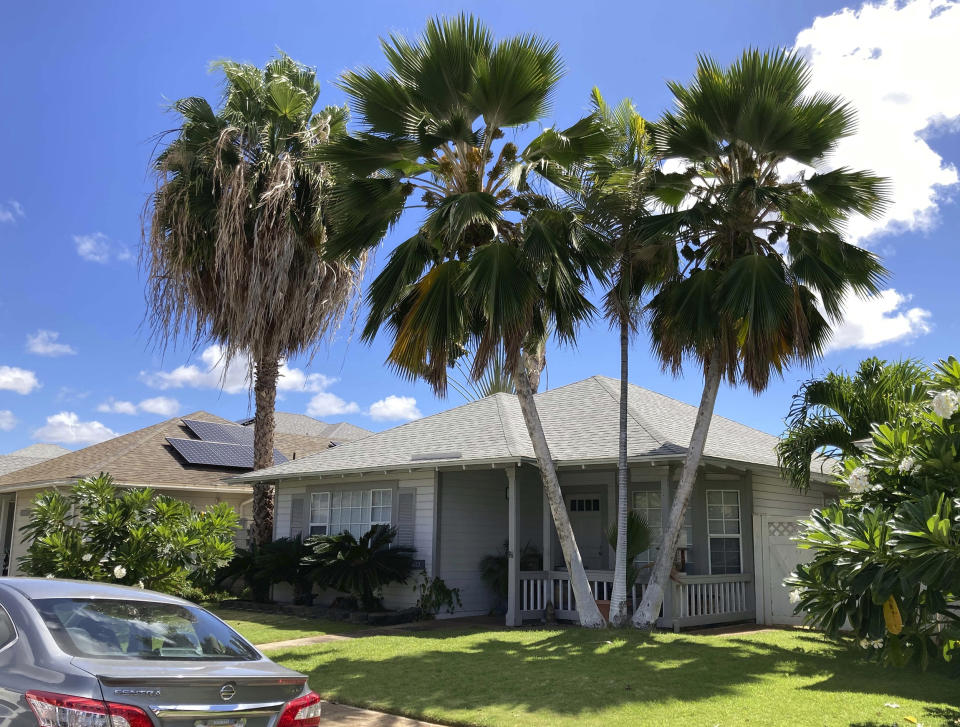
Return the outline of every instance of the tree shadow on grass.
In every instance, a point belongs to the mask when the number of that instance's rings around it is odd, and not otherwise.
[[[409,715],[458,720],[503,721],[505,714],[517,714],[517,722],[534,713],[548,722],[550,715],[589,717],[626,706],[640,718],[672,703],[671,709],[683,709],[714,697],[738,696],[741,689],[776,675],[814,680],[802,688],[808,706],[819,692],[860,692],[866,695],[885,694],[936,705],[960,706],[960,683],[932,670],[921,678],[905,678],[904,671],[881,668],[841,645],[828,643],[813,635],[782,634],[764,637],[696,637],[571,629],[562,631],[411,633],[360,639],[315,651],[274,652],[271,657],[291,667],[309,673],[312,687],[337,700]],[[763,714],[757,713],[752,723],[763,724]],[[776,703],[760,705],[760,709],[778,709]],[[483,718],[485,708],[500,717]]]

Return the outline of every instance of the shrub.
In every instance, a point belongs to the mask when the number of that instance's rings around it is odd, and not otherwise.
[[[627,591],[630,592],[638,579],[640,569],[635,563],[636,558],[651,547],[651,531],[645,519],[635,511],[629,511],[627,515]],[[607,532],[607,539],[611,548],[616,550],[618,532],[617,523],[613,522]]]
[[[931,374],[930,399],[925,409],[903,414],[898,420],[873,426],[871,444],[859,454],[846,459],[837,484],[846,491],[838,503],[814,511],[799,538],[799,546],[816,552],[812,562],[801,565],[785,582],[795,587],[791,595],[798,611],[806,610],[806,622],[835,636],[849,624],[861,646],[885,662],[901,665],[911,660],[925,667],[931,659],[950,659],[960,651],[960,618],[955,605],[960,596],[960,371],[960,363],[953,357],[938,363]]]
[[[238,526],[237,514],[224,502],[200,513],[186,503],[154,492],[148,488],[138,489],[118,488],[108,474],[81,480],[66,493],[51,490],[40,493],[35,499],[29,522],[22,530],[32,542],[25,556],[19,560],[20,567],[28,575],[112,582],[179,594],[210,587],[217,571],[234,556],[233,536]]]
[[[421,573],[419,581],[413,590],[419,593],[416,608],[420,611],[420,618],[432,618],[444,608],[448,614],[453,614],[456,608],[463,607],[459,588],[449,588],[443,580],[437,576],[431,580],[424,569]]]
[[[349,532],[333,535],[315,536],[307,540],[306,545],[311,552],[303,559],[304,565],[313,566],[313,579],[319,586],[344,592],[356,597],[364,610],[377,610],[380,606],[381,593],[384,586],[393,583],[406,583],[411,573],[414,549],[402,546],[391,546],[397,534],[396,528],[383,524],[376,524],[358,540]]]
[[[509,542],[504,542],[501,550],[496,553],[490,554],[484,557],[479,564],[481,577],[497,598],[499,610],[504,610],[508,595],[509,567]],[[518,563],[521,571],[540,571],[543,567],[542,556],[540,552],[532,543],[528,542],[521,549],[518,555]]]

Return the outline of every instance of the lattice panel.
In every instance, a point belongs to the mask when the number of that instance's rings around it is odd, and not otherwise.
[[[800,525],[794,521],[770,521],[768,524],[768,534],[772,537],[783,537],[792,538],[798,536],[800,531]]]

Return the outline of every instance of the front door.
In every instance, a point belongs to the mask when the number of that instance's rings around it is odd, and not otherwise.
[[[800,529],[799,521],[803,516],[792,518],[765,515],[760,518],[761,522],[763,589],[765,623],[773,625],[797,625],[803,623],[802,615],[795,616],[789,598],[790,588],[782,584],[783,579],[790,575],[799,563],[808,562],[814,555],[814,551],[807,549],[800,549],[792,538],[796,537]]]
[[[608,547],[603,531],[602,512],[602,495],[596,494],[573,494],[566,497],[570,520],[584,566],[587,570],[596,570],[603,569],[606,564],[606,554]]]

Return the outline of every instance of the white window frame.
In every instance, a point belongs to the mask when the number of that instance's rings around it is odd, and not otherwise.
[[[307,535],[326,535],[330,534],[329,530],[330,524],[330,509],[331,493],[328,491],[310,493]],[[318,501],[321,497],[325,497],[326,501],[325,507],[322,505],[315,509],[324,512],[325,518],[323,522],[314,520],[315,510],[314,505],[315,497]],[[323,527],[325,532],[319,533],[312,533],[314,527]]]
[[[740,567],[739,574],[743,574],[744,570],[743,541],[743,520],[742,499],[740,490],[734,489],[708,489],[705,493],[707,522],[707,561],[709,574],[713,575],[711,548],[711,543],[714,538],[728,539],[737,538],[739,547],[739,553]],[[729,493],[734,493],[737,498],[738,522],[738,533],[718,533],[714,534],[710,532],[710,521],[717,518],[710,518],[710,493],[721,493],[721,504],[723,499],[722,494]],[[720,522],[726,522],[726,518],[721,517]],[[722,575],[735,575],[727,573]]]
[[[310,496],[310,507],[308,532],[315,527],[325,527],[327,532],[318,534],[339,534],[350,528],[343,526],[343,498],[359,493],[361,501],[359,508],[355,506],[346,506],[362,510],[360,526],[366,526],[365,533],[375,524],[393,525],[394,513],[394,507],[393,488],[377,488],[366,490],[357,490],[347,489],[334,492],[329,491],[313,492]],[[315,516],[315,510],[324,510],[324,504],[314,508],[314,498],[320,499],[325,497],[325,521],[314,520]],[[334,494],[338,495],[338,504],[339,515],[337,519],[339,531],[335,533],[331,530],[334,519]],[[374,518],[374,509],[386,510],[386,517]],[[365,504],[365,500],[369,500],[369,504]]]

